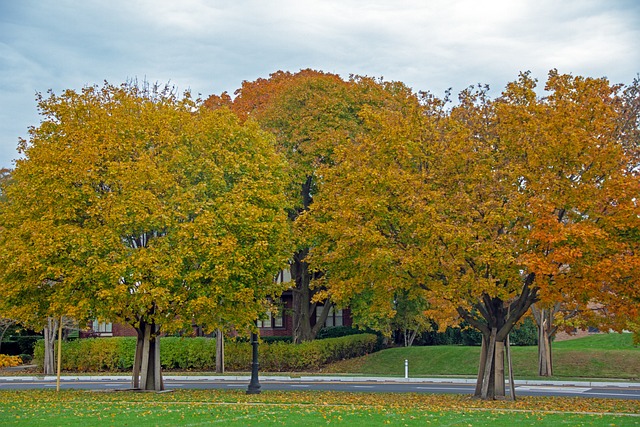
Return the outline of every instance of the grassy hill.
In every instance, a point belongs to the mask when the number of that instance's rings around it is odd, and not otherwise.
[[[433,376],[476,376],[480,351],[480,347],[450,346],[428,346],[426,347],[392,348],[358,358],[339,362],[326,367],[322,372],[329,373],[342,373],[384,376],[404,376],[404,360],[409,360],[409,373],[410,377]],[[635,380],[640,380],[640,347],[633,347],[631,334],[594,334],[587,337],[553,343],[554,379],[579,378],[601,378]],[[537,347],[512,347],[512,357],[515,379],[537,378]]]

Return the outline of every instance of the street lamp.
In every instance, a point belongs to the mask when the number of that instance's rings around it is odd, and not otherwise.
[[[254,332],[251,333],[252,355],[252,365],[251,378],[246,394],[261,394],[261,387],[259,382],[258,373],[259,368],[258,355],[258,334]]]

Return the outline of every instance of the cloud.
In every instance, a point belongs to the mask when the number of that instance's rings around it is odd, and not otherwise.
[[[634,0],[612,2],[605,0],[496,0],[492,1],[460,0],[400,1],[365,0],[234,0],[183,0],[179,2],[164,0],[112,0],[107,2],[60,0],[54,2],[25,1],[0,3],[0,144],[0,166],[9,166],[19,134],[25,137],[27,126],[37,124],[33,93],[51,88],[56,91],[109,81],[116,84],[134,78],[173,83],[181,90],[189,89],[204,96],[238,88],[243,80],[252,80],[280,69],[294,71],[304,68],[314,68],[347,76],[352,73],[403,81],[415,90],[430,90],[440,95],[450,86],[456,92],[473,83],[487,83],[498,90],[521,71],[530,70],[542,81],[550,68],[575,74],[610,77],[613,82],[630,82],[640,68],[640,54],[636,46],[640,36],[640,4]]]

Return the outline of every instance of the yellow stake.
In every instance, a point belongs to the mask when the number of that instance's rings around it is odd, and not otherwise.
[[[57,372],[56,391],[58,392],[60,389],[61,357],[62,331],[63,320],[63,317],[61,316],[59,328],[58,333],[58,353],[57,368]]]

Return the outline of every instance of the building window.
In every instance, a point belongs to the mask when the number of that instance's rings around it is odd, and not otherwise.
[[[112,334],[112,323],[110,322],[99,322],[98,320],[94,320],[92,326],[93,332],[99,335],[106,335],[111,336]]]
[[[287,270],[281,270],[277,275],[275,279],[276,284],[277,283],[288,283],[292,281],[291,273],[289,269],[285,269]]]
[[[269,311],[265,314],[268,316],[264,319],[258,320],[257,325],[260,328],[283,328],[284,325],[282,313],[280,310],[275,316]]]
[[[337,326],[343,326],[343,309],[335,309],[334,307],[330,307],[329,313],[325,322],[324,326],[328,327]],[[317,305],[316,308],[316,323],[320,321],[322,310],[323,312],[324,306],[322,305]]]

